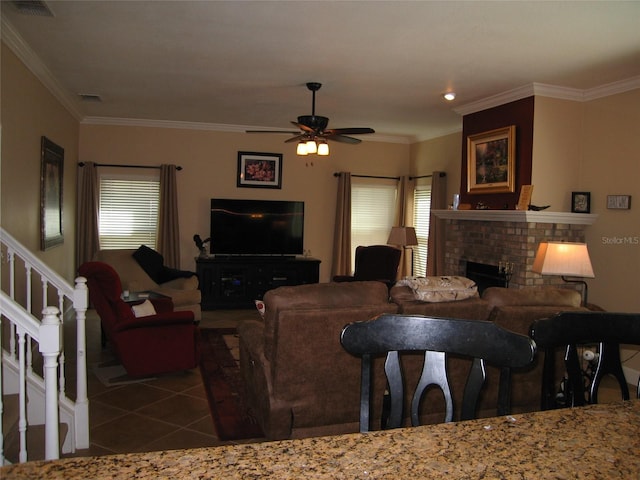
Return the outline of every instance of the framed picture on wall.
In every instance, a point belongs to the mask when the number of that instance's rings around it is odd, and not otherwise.
[[[281,189],[282,183],[282,163],[283,155],[274,153],[238,152],[238,168],[237,187],[262,188],[270,188]]]
[[[590,192],[572,192],[571,212],[575,213],[590,213]]]
[[[43,136],[41,142],[41,251],[63,243],[63,220],[62,216],[63,198],[63,177],[64,149]]]
[[[467,191],[471,194],[502,193],[510,193],[515,191],[515,125],[467,136]]]

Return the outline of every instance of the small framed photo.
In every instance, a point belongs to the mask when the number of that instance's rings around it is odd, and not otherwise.
[[[262,188],[268,188],[281,189],[282,183],[282,165],[283,155],[274,153],[242,152],[238,152],[238,158],[237,187]]]
[[[590,213],[590,199],[591,195],[590,192],[572,192],[572,196],[571,211],[574,213]]]
[[[607,195],[607,209],[630,209],[631,203],[631,195]]]

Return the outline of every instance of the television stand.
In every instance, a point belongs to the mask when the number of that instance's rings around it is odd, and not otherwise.
[[[280,256],[212,256],[208,257],[196,257],[196,268],[202,297],[201,302],[201,309],[208,310],[231,308],[251,308],[255,306],[254,301],[262,299],[266,291],[282,286],[318,283],[320,260],[308,257]]]

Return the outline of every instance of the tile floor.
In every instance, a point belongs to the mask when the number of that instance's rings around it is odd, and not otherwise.
[[[95,312],[89,311],[87,317],[88,392],[90,416],[90,448],[66,456],[85,456],[213,446],[224,444],[216,436],[199,369],[166,375],[136,383],[108,387],[101,383],[91,371],[91,365],[109,360],[111,355],[108,349],[101,349],[99,321]],[[256,310],[203,311],[202,327],[233,327],[245,318],[255,318]],[[73,380],[69,379],[69,385],[73,386]]]

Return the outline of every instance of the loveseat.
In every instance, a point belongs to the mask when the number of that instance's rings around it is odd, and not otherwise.
[[[378,282],[318,284],[278,288],[267,292],[264,297],[265,310],[264,321],[247,321],[239,325],[240,349],[240,366],[248,403],[268,439],[296,438],[358,431],[359,405],[360,360],[343,351],[339,339],[341,330],[348,323],[372,318],[382,313],[401,313],[495,321],[507,329],[527,335],[529,326],[535,319],[547,317],[559,311],[581,310],[579,293],[573,290],[554,288],[530,288],[524,289],[488,288],[482,296],[458,301],[434,303],[416,301],[409,287],[393,287],[389,293],[385,284]],[[536,360],[527,370],[514,373],[512,380],[512,409],[513,413],[539,410],[542,370],[542,354],[538,352]],[[459,406],[470,360],[451,357],[448,362],[455,406]],[[421,421],[425,423],[441,422],[444,417],[444,403],[440,392],[431,392],[422,400]],[[488,367],[487,383],[479,408],[478,416],[495,416],[498,371]],[[380,418],[384,388],[383,358],[374,363],[374,393],[373,418]],[[407,385],[416,385],[423,357],[404,353],[402,361]]]
[[[131,292],[152,291],[170,297],[175,311],[193,311],[195,321],[201,321],[201,293],[198,287],[198,278],[196,273],[162,268],[162,256],[153,250],[146,247],[142,247],[138,249],[124,249],[102,250],[98,251],[93,260],[108,264],[117,272],[121,282],[122,288]],[[154,267],[147,267],[157,279],[155,280],[147,273],[136,259],[133,254]]]

